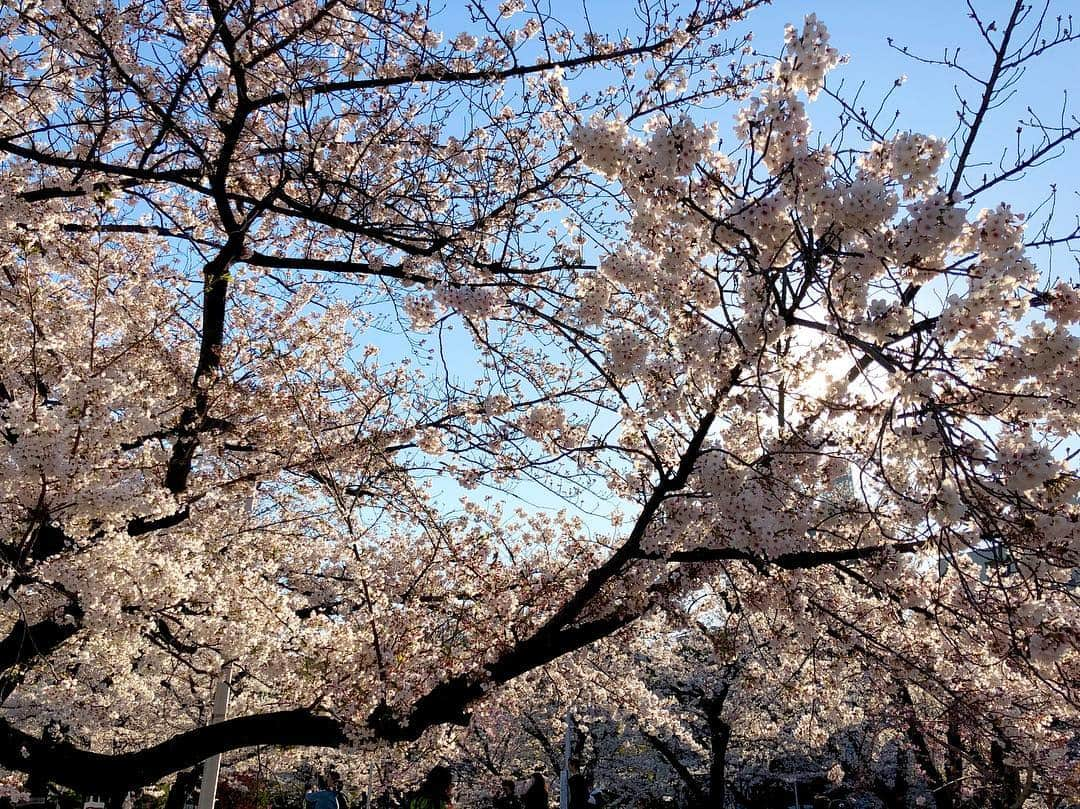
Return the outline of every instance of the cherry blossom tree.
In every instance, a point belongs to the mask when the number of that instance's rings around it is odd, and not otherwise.
[[[635,34],[614,36],[513,0],[441,21],[425,7],[386,2],[14,2],[0,11],[0,181],[3,185],[0,404],[5,439],[0,494],[4,517],[1,764],[43,779],[116,796],[220,752],[264,744],[357,748],[416,741],[436,726],[460,725],[529,675],[655,614],[683,614],[686,598],[709,588],[724,613],[769,616],[772,642],[823,635],[866,671],[885,672],[899,685],[930,777],[939,759],[939,802],[955,808],[965,799],[964,768],[992,760],[1027,773],[1044,793],[1073,785],[1064,743],[1077,728],[1077,482],[1068,443],[1077,432],[1079,292],[1035,265],[1048,250],[1075,247],[1080,232],[1033,226],[999,198],[1007,184],[1059,154],[1080,128],[1032,115],[994,171],[982,163],[985,124],[1031,64],[1076,47],[1071,23],[1018,1],[1001,20],[971,9],[988,56],[985,72],[947,54],[942,68],[964,72],[977,87],[949,141],[888,126],[826,83],[841,56],[816,16],[787,29],[780,54],[759,62],[732,26],[760,2],[640,3]],[[234,719],[206,726],[207,694],[228,667],[237,691]],[[813,136],[807,106],[816,100],[841,116],[835,138]],[[727,101],[738,108],[733,139],[711,111]],[[541,497],[568,505],[560,512],[527,505]]]

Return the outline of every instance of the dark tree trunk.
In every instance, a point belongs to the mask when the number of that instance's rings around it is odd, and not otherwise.
[[[991,743],[990,751],[991,775],[991,792],[989,798],[990,809],[1018,809],[1021,803],[1023,790],[1018,768],[1010,765],[1005,761],[1006,748],[996,740]]]
[[[196,767],[177,774],[165,802],[164,809],[183,809],[188,795],[192,793],[199,777],[199,771]]]
[[[710,735],[710,749],[711,755],[709,771],[709,788],[710,804],[718,809],[723,809],[726,796],[726,755],[730,737],[731,727],[722,717],[722,711],[730,686],[725,683],[713,699],[706,702],[705,706]]]
[[[938,804],[940,809],[960,809],[962,797],[963,759],[963,750],[958,717],[955,709],[951,709],[948,716],[948,724],[946,734],[946,740],[945,783],[939,794]]]
[[[906,685],[901,685],[898,692],[898,697],[906,715],[906,735],[911,747],[916,762],[925,775],[934,794],[936,803],[939,809],[945,809],[947,799],[943,794],[946,788],[946,779],[937,767],[929,744],[919,724],[911,694]]]
[[[643,736],[661,755],[681,779],[689,794],[690,805],[694,807],[711,805],[694,775],[680,759],[675,750],[659,737],[643,731]]]
[[[730,737],[730,725],[718,717],[715,722],[710,722],[710,738],[712,754],[709,772],[709,792],[712,805],[718,807],[723,807],[725,798],[726,774],[726,753]]]
[[[575,723],[572,738],[567,782],[568,786],[568,798],[567,803],[568,809],[586,809],[589,791],[588,787],[589,779],[584,764],[584,755],[587,738],[586,729]]]
[[[905,749],[899,748],[896,753],[896,768],[892,787],[884,801],[889,809],[904,809],[907,805],[907,798],[909,789],[908,778],[908,755]]]

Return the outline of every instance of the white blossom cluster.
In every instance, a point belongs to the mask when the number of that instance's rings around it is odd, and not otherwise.
[[[966,225],[959,243],[963,248],[978,253],[978,258],[968,270],[966,295],[951,295],[939,318],[936,333],[945,338],[954,339],[962,335],[965,343],[974,347],[991,343],[1006,326],[1002,319],[1013,320],[1025,312],[1028,305],[1024,291],[1037,285],[1038,272],[1025,253],[1023,242],[1023,219],[1014,215],[1008,206],[1001,205],[992,210],[982,209],[974,222]]]
[[[1060,281],[1053,288],[1049,296],[1050,300],[1048,311],[1048,317],[1052,318],[1060,326],[1070,325],[1080,322],[1080,288],[1065,281]]]
[[[478,39],[472,34],[466,32],[462,32],[455,36],[452,42],[453,47],[459,51],[468,52],[475,50],[478,44]]]
[[[604,336],[603,342],[608,361],[608,369],[615,378],[622,380],[632,378],[647,355],[648,351],[647,345],[639,334],[629,328],[610,329]]]
[[[934,277],[936,268],[940,266],[963,232],[968,211],[957,205],[942,192],[936,192],[917,199],[906,205],[906,217],[889,233],[892,249],[889,258],[902,267],[916,280],[922,282]]]
[[[622,245],[605,255],[600,264],[600,274],[613,284],[635,291],[642,291],[652,288],[658,273],[658,268],[655,257],[626,245]]]
[[[841,57],[837,49],[829,45],[829,34],[825,25],[812,13],[805,17],[801,33],[790,23],[785,29],[785,55],[774,67],[773,74],[776,83],[784,86],[793,92],[802,91],[806,92],[810,100],[814,100],[823,86],[825,75],[840,62]]]
[[[524,0],[504,0],[499,6],[500,17],[506,18],[512,16],[525,10],[526,6]]]
[[[436,287],[434,296],[436,301],[447,309],[456,311],[463,315],[482,318],[490,317],[497,310],[497,296],[494,290],[486,287],[442,284]]]
[[[607,120],[597,114],[592,117],[587,125],[578,124],[570,131],[570,141],[576,151],[588,165],[609,179],[617,178],[625,166],[628,159],[625,147],[628,135],[628,129],[625,122],[618,118]]]
[[[734,246],[749,236],[769,262],[782,263],[790,254],[792,249],[790,237],[790,219],[791,201],[784,192],[780,190],[760,197],[751,204],[734,203],[722,218],[719,235]]]
[[[940,138],[909,132],[897,133],[891,140],[884,143],[875,143],[861,159],[859,164],[862,171],[871,176],[896,182],[903,188],[905,197],[911,197],[932,192],[937,186],[939,169],[948,154],[945,142]]]
[[[528,410],[519,421],[519,427],[525,435],[534,440],[543,441],[556,437],[567,428],[567,418],[565,412],[559,407],[549,404],[538,404]]]
[[[671,126],[659,116],[650,122],[655,129],[642,150],[642,156],[635,170],[651,172],[658,178],[675,178],[688,176],[698,164],[704,162],[714,147],[717,139],[717,127],[715,123],[700,126],[686,116]]]
[[[842,187],[842,194],[836,214],[836,220],[852,230],[869,230],[876,229],[892,219],[897,212],[899,202],[897,197],[881,180],[863,176],[859,176],[848,185]]]
[[[410,295],[405,298],[403,305],[404,312],[409,318],[414,328],[419,331],[427,331],[436,323],[440,316],[435,300],[429,295]]]
[[[445,449],[442,431],[436,428],[425,428],[417,433],[415,440],[416,446],[424,452],[430,455],[440,455]]]
[[[1033,436],[1029,432],[1002,436],[997,445],[997,455],[994,462],[996,470],[1003,475],[1007,486],[1015,491],[1028,492],[1044,486],[1047,482],[1061,474],[1065,469],[1063,464],[1053,456],[1048,448],[1033,440]]]
[[[576,317],[583,325],[590,326],[600,325],[603,321],[611,296],[611,287],[601,275],[589,275],[580,279],[577,286],[577,302]]]
[[[752,144],[756,151],[763,154],[766,166],[771,172],[778,173],[781,169],[806,156],[811,128],[803,103],[788,89],[779,85],[771,85],[740,110],[736,117],[736,135],[744,141]]]

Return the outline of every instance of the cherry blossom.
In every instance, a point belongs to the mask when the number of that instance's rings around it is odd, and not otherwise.
[[[714,766],[721,739],[757,765],[770,747],[822,749],[856,724],[910,751],[928,791],[956,806],[1025,775],[1047,795],[1077,787],[1067,743],[1078,727],[1077,480],[1071,444],[1080,428],[1080,300],[1073,280],[1051,277],[1046,255],[1078,240],[1007,202],[1009,185],[1068,145],[1077,128],[1050,129],[984,178],[981,124],[1031,62],[1074,41],[1016,6],[1000,33],[974,14],[993,65],[950,140],[877,124],[829,83],[843,61],[816,15],[784,31],[781,53],[765,65],[742,59],[750,39],[731,30],[759,2],[705,1],[683,16],[650,2],[637,31],[607,35],[510,3],[488,4],[469,26],[403,2],[189,5],[162,0],[141,4],[14,3],[0,11],[0,430],[2,765],[120,802],[123,793],[221,753],[259,744],[338,748],[404,779],[542,703],[552,717],[577,707]],[[234,718],[207,728],[207,697],[224,671],[232,672]],[[858,762],[838,757],[823,772],[850,783]]]

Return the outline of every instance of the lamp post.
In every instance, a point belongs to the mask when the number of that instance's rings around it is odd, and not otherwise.
[[[203,773],[200,790],[198,809],[213,809],[215,802],[221,758],[220,752],[207,759],[204,763]],[[230,693],[230,684],[232,664],[228,662],[223,668],[215,693],[213,711],[210,724],[215,724],[224,720],[227,716]]]
[[[564,740],[564,747],[563,764],[560,774],[560,809],[569,809],[569,766],[573,753],[575,726],[572,712],[568,711],[566,715],[566,730]]]
[[[221,753],[207,759],[204,764],[198,809],[214,809],[221,761]],[[232,662],[224,664],[216,689],[210,725],[226,720],[229,706]],[[256,494],[258,490],[258,483],[256,483],[253,491],[245,498],[244,509],[247,523],[250,523]]]

